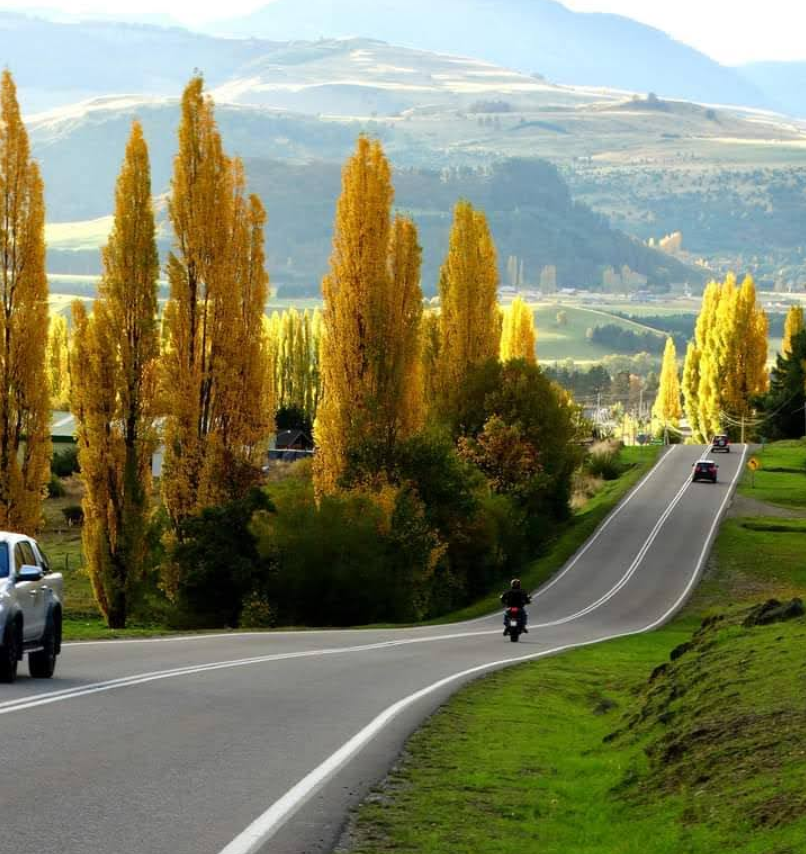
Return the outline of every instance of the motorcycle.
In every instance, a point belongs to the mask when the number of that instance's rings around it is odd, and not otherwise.
[[[517,643],[524,630],[524,626],[522,609],[517,607],[508,607],[506,611],[506,623],[505,634],[509,636],[512,643]]]

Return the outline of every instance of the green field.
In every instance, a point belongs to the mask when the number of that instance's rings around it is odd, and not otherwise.
[[[615,641],[496,674],[461,691],[412,739],[402,762],[355,816],[344,851],[353,854],[498,854],[774,854],[798,854],[806,849],[806,710],[803,704],[803,650],[806,643],[806,618],[754,625],[752,605],[770,596],[806,598],[806,571],[802,557],[806,536],[804,519],[731,518],[722,526],[704,581],[683,614],[673,624],[653,633]],[[792,508],[795,494],[791,477],[800,477],[801,509],[806,505],[806,442],[768,447],[764,457],[794,471],[769,472],[765,495]],[[747,476],[741,492],[753,497]],[[704,615],[714,618],[697,631]]]
[[[535,305],[535,321],[537,332],[537,350],[539,360],[544,363],[572,359],[577,362],[591,364],[598,362],[614,352],[607,348],[595,344],[587,340],[586,335],[588,330],[597,326],[611,324],[640,333],[649,332],[657,335],[661,339],[665,338],[662,333],[636,322],[619,317],[604,310],[579,307],[566,304],[542,303]],[[565,312],[567,323],[561,326],[557,320],[558,312]]]

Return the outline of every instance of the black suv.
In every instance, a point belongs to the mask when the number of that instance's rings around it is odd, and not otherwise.
[[[694,464],[693,482],[704,480],[716,483],[718,466],[712,461],[700,461]]]
[[[712,452],[721,452],[730,453],[730,444],[728,435],[721,434],[714,437],[712,444]]]

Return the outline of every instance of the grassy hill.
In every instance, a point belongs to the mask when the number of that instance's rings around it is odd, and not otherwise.
[[[732,517],[723,525],[703,583],[683,614],[672,625],[651,634],[623,639],[496,674],[462,691],[414,737],[400,766],[359,812],[339,851],[343,854],[443,854],[483,854],[502,850],[546,854],[574,851],[589,854],[762,854],[795,854],[806,847],[806,756],[800,746],[806,737],[806,713],[802,702],[806,624],[802,603],[787,605],[793,597],[806,598],[806,578],[801,557],[806,520],[806,443],[771,445],[762,456],[767,474],[763,491],[753,490],[746,479]],[[780,519],[780,504],[795,518]],[[742,503],[752,496],[772,503]]]
[[[554,81],[665,94],[720,103],[755,104],[768,103],[764,95],[734,70],[723,67],[700,53],[653,28],[620,16],[577,13],[552,0],[498,0],[494,4],[480,0],[443,0],[438,5],[422,0],[385,0],[369,5],[361,0],[342,0],[337,5],[327,0],[275,0],[247,16],[211,25],[211,32],[288,39],[311,39],[357,35],[381,39],[418,48],[480,58],[528,72],[539,72]]]

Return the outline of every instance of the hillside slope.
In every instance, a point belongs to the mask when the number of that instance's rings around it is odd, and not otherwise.
[[[418,48],[478,57],[529,73],[538,72],[555,82],[603,86],[642,92],[653,90],[664,95],[712,102],[762,106],[770,100],[733,70],[724,67],[691,48],[650,27],[616,15],[576,13],[551,0],[442,0],[437,4],[424,0],[379,0],[371,4],[358,0],[276,0],[248,16],[220,22],[212,28],[217,33],[277,39],[309,39],[356,36],[370,37]]]
[[[599,289],[604,268],[626,266],[647,277],[651,285],[662,287],[674,283],[702,284],[702,273],[613,229],[605,219],[573,201],[567,185],[554,167],[543,161],[511,160],[485,170],[455,170],[444,172],[416,169],[398,169],[394,176],[397,208],[412,215],[418,224],[423,252],[423,288],[429,295],[435,292],[440,265],[447,247],[453,207],[458,199],[467,198],[487,212],[498,248],[502,273],[509,256],[515,255],[522,261],[526,282],[538,286],[542,268],[548,265],[556,266],[559,286]],[[340,191],[341,164],[324,162],[300,164],[252,158],[245,161],[250,188],[260,195],[268,211],[267,246],[269,267],[275,287],[281,287],[283,294],[318,294],[321,277],[327,270],[336,200]],[[64,225],[49,232],[59,236],[49,254],[50,272],[73,273],[97,273],[98,253],[88,247],[88,241],[98,240],[108,219]],[[154,175],[165,176],[166,183],[157,186],[166,189],[170,157],[162,156]],[[163,250],[167,248],[167,228],[163,228]],[[62,208],[70,201],[62,197]]]

